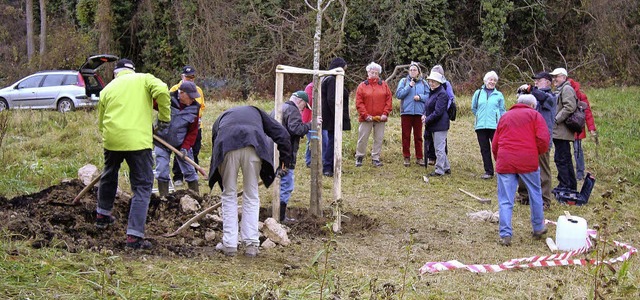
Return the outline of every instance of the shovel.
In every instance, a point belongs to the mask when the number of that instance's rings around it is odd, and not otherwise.
[[[491,199],[485,198],[481,198],[475,195],[460,188],[458,188],[458,190],[473,198],[477,200],[481,203],[485,204],[489,204],[491,203]]]
[[[188,163],[195,167],[195,169],[203,175],[203,176],[208,177],[206,171],[191,159],[190,158],[185,156],[178,150],[162,139],[156,135],[154,133],[153,138],[156,140],[176,154],[179,157]]]

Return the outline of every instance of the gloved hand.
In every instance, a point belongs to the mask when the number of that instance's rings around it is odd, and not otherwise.
[[[188,150],[184,148],[182,148],[180,149],[181,155],[181,159],[183,159],[184,160],[187,156],[188,158]]]
[[[371,119],[375,122],[379,122],[381,121],[381,117],[379,116],[375,116]]]
[[[530,94],[531,90],[531,85],[527,84],[523,84],[525,85],[521,85],[517,90],[517,93],[520,94]]]
[[[322,116],[317,116],[317,124],[320,125],[322,124]]]
[[[288,173],[288,169],[282,164],[281,166],[277,168],[276,173],[277,176],[281,178],[287,175]]]
[[[170,123],[158,120],[155,126],[154,127],[153,131],[156,132],[163,131],[169,128]]]
[[[380,121],[382,122],[386,122],[388,118],[386,115],[382,115],[381,117],[380,115]]]

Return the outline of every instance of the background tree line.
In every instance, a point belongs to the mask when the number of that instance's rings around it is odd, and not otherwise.
[[[402,0],[347,0],[345,6],[332,4],[323,17],[322,50],[322,67],[326,68],[331,58],[340,55],[349,62],[347,82],[352,88],[365,77],[364,66],[374,60],[384,67],[384,76],[389,76],[396,65],[417,61],[427,65],[442,64],[459,91],[477,88],[485,71],[496,70],[501,77],[501,84],[519,83],[538,70],[565,67],[580,81],[593,85],[634,84],[640,79],[640,2],[636,0]],[[313,41],[315,13],[302,0],[205,0],[183,1],[157,0],[43,0],[5,1],[0,2],[0,82],[3,87],[34,71],[48,69],[77,69],[89,54],[108,53],[130,58],[136,63],[138,71],[152,73],[170,84],[178,80],[178,73],[184,64],[194,65],[198,71],[200,84],[206,88],[225,83],[227,96],[238,97],[254,93],[272,95],[274,87],[274,67],[279,64],[311,68],[313,61]],[[287,76],[287,90],[298,89],[311,79],[300,76]],[[40,47],[28,49],[27,39],[39,39]],[[32,15],[33,37],[28,34],[28,10]]]

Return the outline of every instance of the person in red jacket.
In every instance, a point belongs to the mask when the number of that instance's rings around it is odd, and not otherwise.
[[[392,94],[389,87],[386,82],[379,77],[383,67],[373,61],[366,68],[368,78],[357,87],[356,94],[356,106],[359,116],[358,140],[356,150],[356,167],[362,166],[362,162],[366,152],[369,136],[373,129],[373,133],[372,162],[375,167],[379,167],[383,165],[380,159],[380,155],[383,141],[385,125],[392,108]]]
[[[574,157],[576,164],[576,179],[580,181],[584,179],[585,171],[584,173],[585,168],[584,157],[582,145],[582,141],[586,136],[586,132],[584,129],[579,133],[575,133],[575,139],[573,144],[574,148]],[[589,102],[586,95],[580,90],[580,84],[569,77],[568,81],[575,91],[578,99],[583,102],[587,104],[587,108],[585,110],[585,114],[586,126],[589,132],[593,137],[597,136],[596,128],[593,116]]]
[[[532,94],[520,95],[516,104],[500,118],[492,142],[492,152],[496,160],[497,188],[499,207],[499,226],[500,244],[506,246],[511,245],[512,231],[511,221],[515,195],[519,177],[527,187],[530,201],[531,220],[534,238],[542,238],[548,230],[544,224],[544,217],[538,156],[548,150],[550,138],[549,132],[544,119],[540,113],[535,110],[538,101]]]

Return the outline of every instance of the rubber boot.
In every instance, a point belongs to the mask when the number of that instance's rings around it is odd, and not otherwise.
[[[167,197],[169,193],[169,182],[167,181],[162,181],[158,180],[158,189],[159,195],[162,199],[162,197]]]
[[[282,202],[280,202],[280,213],[279,220],[281,223],[285,221],[286,210],[287,204]]]
[[[186,183],[188,183],[188,189],[194,192],[198,195],[199,195],[199,185],[198,181],[191,181]]]

